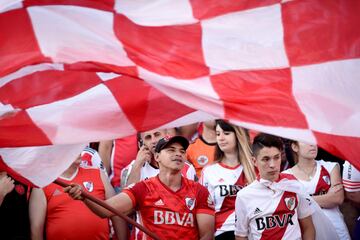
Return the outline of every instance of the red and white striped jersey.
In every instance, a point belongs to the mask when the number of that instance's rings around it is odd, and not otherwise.
[[[343,184],[345,191],[350,192],[356,192],[360,191],[360,170],[356,169],[354,165],[351,164],[347,161],[346,160],[343,166]]]
[[[200,179],[200,183],[205,186],[208,190],[214,202],[215,208],[215,223],[216,229],[215,236],[223,233],[229,231],[235,231],[235,201],[237,192],[241,189],[246,185],[246,181],[242,165],[239,165],[235,167],[230,167],[225,165],[221,163],[215,163],[215,164],[206,166],[202,171],[202,175]]]
[[[94,167],[104,170],[104,168],[102,160],[100,156],[96,150],[89,147],[85,147],[85,149],[81,152],[80,157],[81,155],[81,161],[80,166],[85,167]]]
[[[307,193],[314,196],[322,195],[327,193],[331,186],[331,173],[335,167],[338,163],[333,162],[329,162],[322,160],[316,160],[316,171],[314,177],[309,181],[299,180],[304,186]],[[338,206],[332,208],[322,208],[323,212],[330,220],[334,226],[339,237],[339,239],[345,240],[349,239],[350,240],[350,236],[346,225],[344,221],[342,213],[340,211]],[[290,168],[282,173],[292,174],[293,175],[292,171]]]
[[[205,214],[214,215],[214,206],[212,202],[208,191],[200,184],[182,177],[182,182],[181,187],[178,191],[173,191],[161,182],[158,176],[139,182],[131,187],[126,188],[123,192],[129,195],[135,208],[139,214],[139,222],[155,233],[162,239],[199,239],[199,234],[196,215],[200,213]],[[149,239],[146,235],[136,235],[136,239]]]
[[[298,220],[309,216],[313,213],[313,209],[310,207],[311,201],[293,192],[272,189],[261,182],[262,180],[255,180],[255,181],[237,193],[235,208],[236,213],[235,234],[237,236],[247,237],[254,240],[261,239],[301,239],[301,232]]]

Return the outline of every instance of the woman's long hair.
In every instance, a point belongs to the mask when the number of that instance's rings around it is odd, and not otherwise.
[[[216,120],[215,129],[218,124],[223,131],[229,131],[235,133],[237,154],[239,163],[243,166],[244,173],[246,178],[249,184],[255,180],[255,171],[253,163],[251,160],[252,154],[249,135],[246,129],[233,125],[223,120]],[[214,162],[220,162],[224,159],[225,155],[223,151],[219,147],[216,143]]]

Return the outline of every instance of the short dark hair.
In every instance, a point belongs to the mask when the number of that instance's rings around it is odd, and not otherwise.
[[[257,156],[258,153],[262,148],[267,147],[273,147],[278,148],[281,152],[283,149],[283,143],[280,137],[264,133],[260,133],[255,137],[252,145],[252,149],[254,156]]]

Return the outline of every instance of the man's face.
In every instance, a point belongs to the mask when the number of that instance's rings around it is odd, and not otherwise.
[[[291,147],[292,147],[293,151],[295,151],[298,155],[299,158],[313,160],[317,156],[318,150],[317,146],[315,145],[298,142],[298,144],[293,143]]]
[[[155,154],[155,160],[159,163],[160,169],[167,169],[175,171],[181,171],[184,165],[186,157],[185,156],[186,151],[185,150],[182,146],[181,144],[175,142],[163,149],[158,153]]]
[[[158,142],[161,138],[165,137],[166,133],[166,130],[161,130],[155,129],[157,130],[146,131],[142,133],[141,134],[141,135],[144,145],[148,147],[153,154],[155,153],[155,147]]]
[[[279,149],[275,147],[264,147],[258,152],[254,159],[255,166],[258,168],[260,175],[261,178],[272,181],[276,181],[279,177],[281,161],[281,153]]]

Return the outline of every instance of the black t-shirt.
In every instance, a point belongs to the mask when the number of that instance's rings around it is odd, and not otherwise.
[[[15,181],[15,188],[9,193],[5,197],[0,207],[0,233],[1,239],[13,240],[17,240],[30,239],[30,228],[28,208],[28,200],[27,196],[28,186],[27,186]]]

